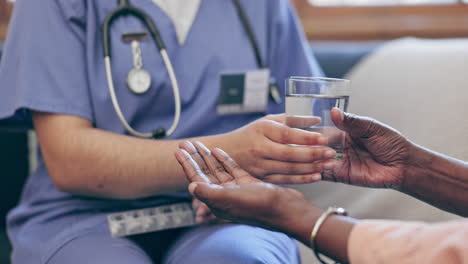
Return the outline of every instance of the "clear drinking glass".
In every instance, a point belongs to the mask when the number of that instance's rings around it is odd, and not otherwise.
[[[330,111],[334,106],[343,111],[347,111],[349,101],[350,85],[350,81],[343,79],[324,78],[316,77],[291,77],[286,80],[286,124],[290,127],[302,129],[323,134],[329,138],[329,142],[328,146],[337,151],[337,155],[335,159],[341,159],[342,157],[345,135],[345,133],[337,128],[331,119]],[[311,116],[321,117],[321,123],[314,125],[310,125]]]

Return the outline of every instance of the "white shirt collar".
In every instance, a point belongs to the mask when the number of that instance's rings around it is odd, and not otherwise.
[[[172,21],[174,25],[178,41],[180,45],[183,45],[190,31],[192,25],[198,12],[202,0],[151,0],[156,4],[169,16]]]

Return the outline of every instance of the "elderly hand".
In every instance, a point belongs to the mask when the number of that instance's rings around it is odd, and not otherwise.
[[[188,141],[185,141],[179,146],[180,148],[175,155],[190,182],[199,182],[219,184],[223,186],[230,186],[239,184],[243,184],[261,182],[261,181],[252,176],[239,167],[236,162],[229,157],[225,152],[219,149],[216,149],[212,152],[204,145],[200,142],[193,143]],[[193,201],[192,206],[196,213],[196,223],[206,223],[216,220],[216,219],[207,206],[195,198]]]
[[[220,149],[216,149],[211,152],[200,142],[193,143],[185,142],[180,146],[182,150],[176,151],[176,157],[182,166],[188,178],[192,183],[188,188],[194,197],[205,203],[217,217],[238,222],[255,225],[278,230],[290,230],[287,232],[294,232],[294,222],[302,220],[297,215],[318,215],[321,210],[312,206],[307,200],[302,193],[295,190],[264,183],[241,168],[230,156]],[[197,212],[197,217],[202,220],[199,214],[207,214],[207,211]]]
[[[325,146],[327,143],[327,138],[319,133],[315,133],[295,128],[291,128],[284,124],[284,115],[270,115],[249,124],[232,132],[225,134],[227,145],[223,147],[240,165],[244,169],[252,175],[266,182],[281,184],[301,184],[314,182],[320,180],[320,172],[326,169],[330,169],[333,164],[329,159],[334,158],[337,153],[332,149]],[[308,125],[313,125],[319,123],[321,119],[311,117]]]
[[[413,144],[397,131],[373,119],[358,116],[340,112],[338,109],[332,109],[332,119],[338,128],[346,132],[346,137],[342,160],[336,161],[334,170],[325,171],[322,175],[324,180],[340,182],[349,184],[369,187],[390,188],[399,189],[401,185],[408,160],[408,154]]]
[[[254,177],[244,170],[226,153],[222,150],[217,148],[211,151],[202,143],[198,141],[194,143],[187,141],[180,144],[180,149],[174,154],[181,165],[189,181],[194,182],[201,182],[219,184],[226,186],[260,182],[262,181]]]
[[[241,223],[253,225],[275,230],[279,230],[290,234],[303,225],[303,216],[309,215],[311,219],[315,220],[322,211],[322,210],[311,205],[304,195],[296,190],[262,182],[248,184],[225,186],[213,184],[201,183],[194,183],[190,184],[189,189],[193,196],[205,203],[217,217]],[[301,230],[296,233],[303,233]]]

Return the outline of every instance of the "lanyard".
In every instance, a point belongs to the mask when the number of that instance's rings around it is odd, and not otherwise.
[[[244,27],[251,44],[255,57],[257,63],[257,67],[261,69],[266,68],[265,62],[263,60],[261,56],[259,46],[254,34],[252,27],[249,21],[245,11],[240,2],[240,0],[233,0],[235,6],[238,14]],[[276,80],[274,78],[270,78],[269,85],[269,94],[276,104],[281,104],[282,100],[277,84]]]
[[[260,53],[260,50],[251,25],[246,14],[246,13],[239,0],[233,0],[235,6],[239,17],[240,17],[241,21],[251,43],[251,45],[253,49],[257,64],[258,68],[265,68],[265,65]]]

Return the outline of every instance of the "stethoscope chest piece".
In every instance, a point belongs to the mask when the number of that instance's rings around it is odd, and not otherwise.
[[[159,139],[172,135],[178,126],[181,114],[181,101],[179,87],[174,69],[159,31],[156,25],[149,15],[142,10],[137,8],[130,4],[130,0],[118,0],[118,7],[109,14],[105,19],[102,25],[102,29],[103,51],[107,82],[110,95],[114,109],[121,123],[129,134],[143,138],[155,138]],[[152,39],[156,45],[166,68],[173,89],[174,99],[174,119],[172,124],[169,129],[160,128],[153,132],[142,133],[134,129],[125,118],[119,103],[116,92],[112,75],[111,48],[111,41],[110,30],[113,23],[116,19],[130,15],[136,17],[147,27]],[[151,88],[151,75],[143,67],[142,50],[141,52],[140,41],[146,40],[149,35],[145,32],[130,32],[122,35],[123,42],[131,43],[133,58],[133,67],[128,74],[126,82],[130,91],[136,94],[144,94]],[[252,28],[248,20],[247,15],[242,7],[240,0],[234,0],[234,3],[252,45],[259,68],[265,68],[265,64],[262,60],[259,48]],[[275,81],[270,84],[270,93],[275,102],[280,103],[281,99]]]
[[[151,76],[148,71],[142,68],[139,69],[135,68],[129,72],[127,79],[127,83],[128,87],[133,93],[138,94],[143,94],[147,92],[151,86]]]

